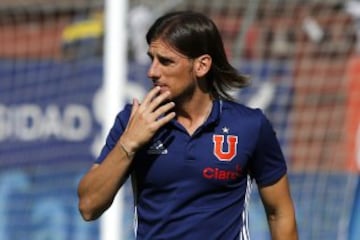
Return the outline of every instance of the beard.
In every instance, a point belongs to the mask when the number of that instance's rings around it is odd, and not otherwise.
[[[192,83],[177,91],[174,91],[170,90],[170,94],[169,98],[163,101],[160,105],[163,105],[170,102],[174,102],[176,105],[181,106],[182,104],[188,102],[189,100],[190,102],[193,97],[196,90],[196,84],[194,83]],[[161,93],[160,91],[158,95],[162,94]],[[154,83],[154,87],[156,86]]]
[[[196,90],[196,85],[194,84],[190,84],[187,86],[178,93],[173,93],[170,95],[170,99],[167,102],[172,101],[176,104],[174,105],[180,107],[184,104],[192,100]]]

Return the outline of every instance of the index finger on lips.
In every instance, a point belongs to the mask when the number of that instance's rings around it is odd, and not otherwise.
[[[152,113],[153,112],[167,100],[170,95],[170,93],[171,92],[167,91],[165,92],[164,92],[160,94],[153,98],[150,104],[149,105],[149,109]]]
[[[161,88],[157,86],[155,87],[148,92],[150,93],[148,93],[143,101],[142,105],[146,105],[145,106],[149,105],[152,101],[159,93]]]

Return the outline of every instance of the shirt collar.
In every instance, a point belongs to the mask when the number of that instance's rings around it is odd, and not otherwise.
[[[215,99],[214,101],[213,99],[213,104],[210,115],[209,116],[201,128],[202,129],[213,124],[215,124],[215,125],[220,121],[220,117],[222,113],[223,109],[223,101],[219,99]],[[173,119],[170,122],[171,125],[177,128],[183,129],[183,127],[177,123],[177,121]]]
[[[213,104],[211,112],[208,118],[205,123],[205,125],[214,124],[212,123],[217,123],[219,121],[221,114],[223,110],[223,101],[218,99],[214,99],[216,100],[213,100]]]

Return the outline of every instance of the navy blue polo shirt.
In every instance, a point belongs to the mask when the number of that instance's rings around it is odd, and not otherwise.
[[[137,224],[136,229],[137,239],[227,239],[248,239],[247,218],[246,210],[252,178],[260,186],[268,186],[278,181],[286,172],[286,166],[284,158],[271,124],[259,109],[252,109],[240,104],[228,101],[215,100],[211,113],[205,123],[197,129],[193,135],[189,135],[182,125],[174,120],[163,127],[156,133],[149,143],[136,153],[134,160],[133,171],[135,195]],[[126,126],[132,107],[128,105],[118,115],[99,157],[97,163],[102,161],[115,145]]]

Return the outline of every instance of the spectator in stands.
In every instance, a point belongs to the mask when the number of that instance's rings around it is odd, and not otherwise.
[[[118,115],[98,159],[82,179],[78,188],[80,212],[85,220],[96,220],[112,203],[114,197],[127,178],[131,175],[135,199],[136,235],[138,239],[249,239],[247,211],[250,186],[253,179],[257,182],[269,224],[272,238],[288,240],[297,239],[297,234],[294,207],[290,194],[285,161],[271,124],[260,110],[249,108],[234,101],[227,91],[233,88],[241,88],[247,85],[247,78],[239,74],[229,63],[226,57],[222,40],[214,23],[204,15],[192,12],[173,12],[158,18],[148,31],[146,38],[149,45],[148,54],[152,62],[148,71],[148,76],[152,81],[154,86],[141,102],[134,98],[132,105],[127,105]]]

